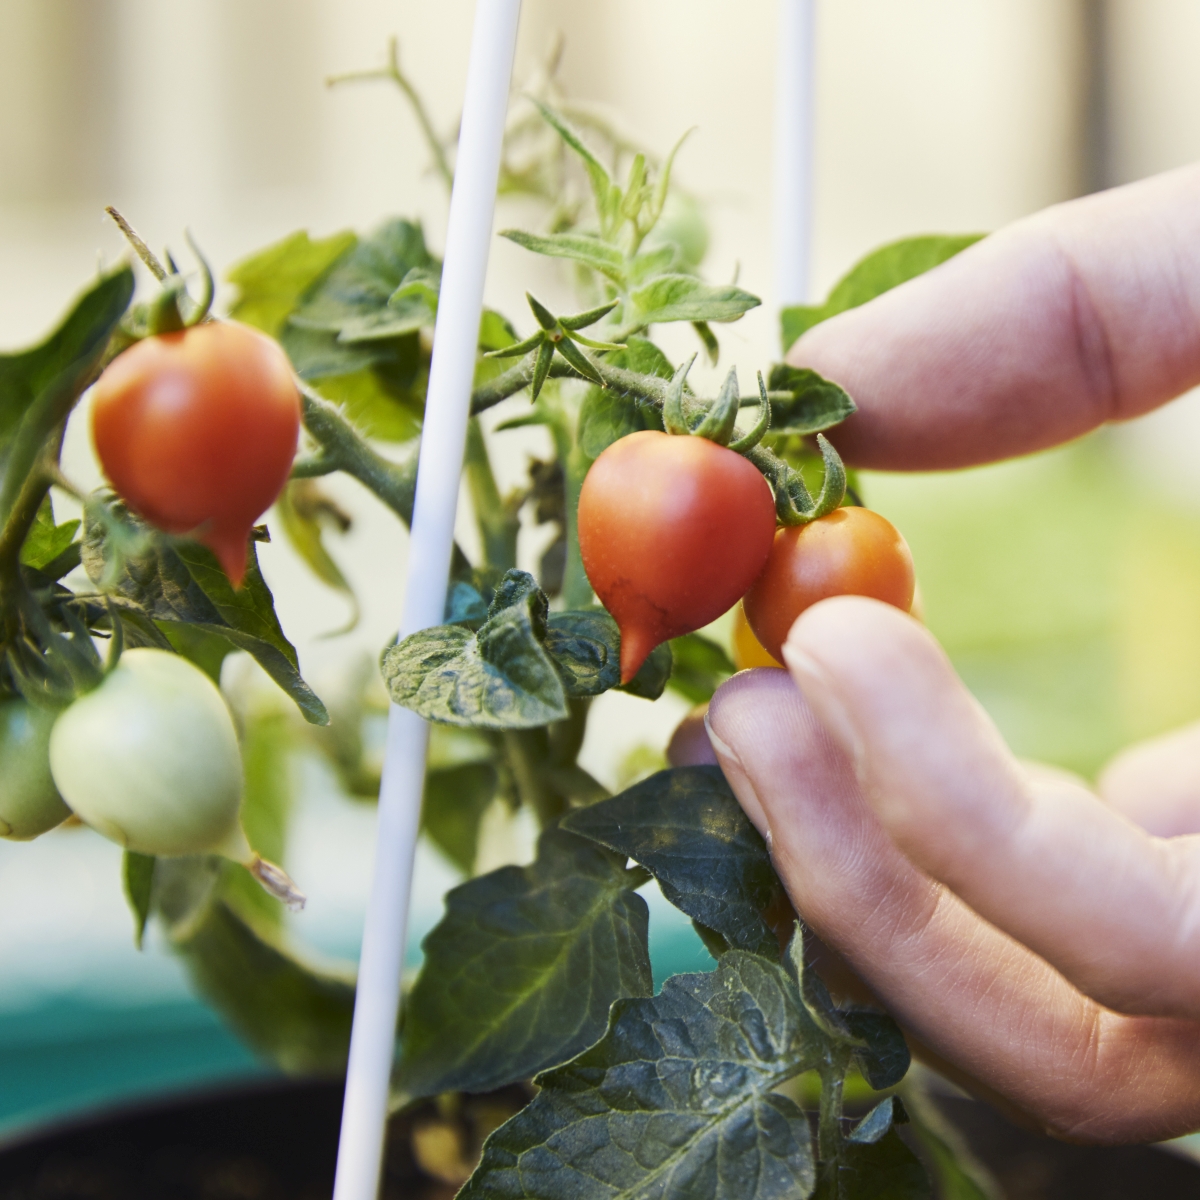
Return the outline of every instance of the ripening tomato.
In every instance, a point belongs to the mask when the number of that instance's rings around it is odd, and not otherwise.
[[[743,604],[739,603],[735,610],[732,638],[733,661],[738,671],[764,667],[778,668],[783,665],[767,652],[755,635],[746,617]]]
[[[286,483],[298,443],[301,403],[288,359],[278,344],[262,333],[234,322],[211,322],[174,333],[148,337],[127,350],[107,368],[94,387],[92,406],[92,435],[97,455],[112,486],[133,510],[166,533],[192,535],[212,549],[236,587],[244,578],[248,535],[255,521],[273,502]]]
[[[908,612],[914,599],[915,576],[911,553],[902,535],[882,515],[861,507],[845,507],[808,524],[779,529],[764,569],[742,601],[749,624],[764,650],[782,663],[782,646],[796,618],[807,608],[823,599],[839,595],[860,595],[880,600]]]
[[[32,706],[19,697],[0,702],[0,837],[15,840],[31,839],[57,826],[70,815],[70,809],[65,805],[54,784],[49,763],[49,743],[56,714]]]
[[[50,766],[59,791],[81,819],[108,838],[129,849],[151,855],[222,853],[243,862],[251,855],[238,823],[243,781],[241,756],[231,713],[211,679],[187,659],[166,651],[141,648],[127,651],[98,687],[79,698],[59,716],[50,739]]]
[[[763,475],[743,456],[702,437],[643,431],[618,439],[597,458],[583,482],[578,509],[579,548],[590,583],[621,629],[621,682],[629,682],[658,643],[703,627],[729,609],[754,581],[770,553],[775,526],[775,499]]]

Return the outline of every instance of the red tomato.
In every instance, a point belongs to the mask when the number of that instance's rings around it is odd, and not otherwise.
[[[645,431],[628,435],[609,446],[593,464],[582,486],[578,510],[578,533],[582,558],[590,583],[621,629],[621,682],[629,682],[658,643],[702,627],[728,610],[754,581],[770,553],[775,525],[774,497],[763,475],[742,456],[705,438]]]
[[[745,596],[743,604],[750,627],[766,652],[782,663],[782,646],[796,618],[807,608],[825,598],[845,594],[872,597],[908,612],[913,602],[915,577],[911,553],[903,537],[885,518],[868,509],[847,506],[806,525],[779,529],[765,567]]]
[[[286,355],[274,340],[244,325],[215,321],[175,333],[146,338],[126,351],[104,371],[93,390],[92,435],[98,458],[110,482],[129,507],[166,533],[191,535],[211,548],[235,586],[240,586],[245,570],[248,536],[253,523],[271,505],[287,481],[299,436],[300,400]]]

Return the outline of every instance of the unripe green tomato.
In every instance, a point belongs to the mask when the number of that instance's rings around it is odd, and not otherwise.
[[[62,800],[52,778],[49,760],[49,745],[56,714],[37,708],[17,697],[0,703],[0,837],[16,840],[29,840],[57,826],[70,815],[70,810]]]
[[[218,689],[204,672],[183,657],[154,648],[128,650],[98,688],[77,699],[57,720],[50,742],[50,766],[61,794],[83,821],[125,848],[149,855],[224,853],[243,862],[249,855],[238,821],[243,775],[239,747],[231,715]]]

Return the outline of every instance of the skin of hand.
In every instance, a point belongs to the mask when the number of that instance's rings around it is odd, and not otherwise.
[[[914,619],[870,599],[841,596],[816,605],[798,618],[783,649],[787,669],[743,671],[716,692],[707,716],[712,748],[741,804],[766,838],[794,906],[818,937],[854,974],[841,986],[874,994],[901,1024],[916,1051],[968,1086],[1060,1137],[1091,1142],[1145,1142],[1200,1129],[1200,726],[1127,750],[1101,776],[1097,794],[1069,774],[1018,763],[930,634]],[[930,273],[808,332],[788,358],[841,382],[860,406],[833,439],[849,462],[884,469],[939,469],[986,462],[1049,447],[1110,421],[1137,416],[1200,383],[1200,168],[1190,168],[1045,211],[988,239]]]

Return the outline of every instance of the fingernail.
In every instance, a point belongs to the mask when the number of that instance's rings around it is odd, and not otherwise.
[[[805,652],[785,643],[783,650],[784,659],[800,690],[827,731],[848,755],[859,779],[862,783],[866,762],[865,748],[862,738],[830,679],[820,664]]]
[[[739,756],[735,751],[713,731],[709,712],[704,715],[705,730],[727,780],[737,795],[747,815],[770,846],[771,834],[764,810],[756,794]]]

